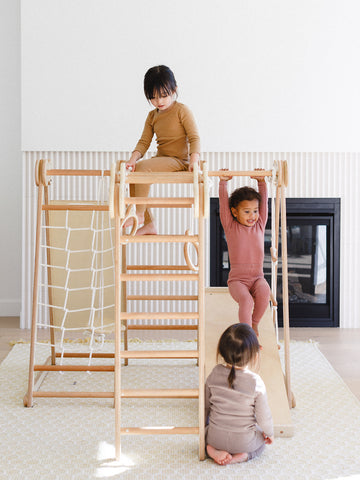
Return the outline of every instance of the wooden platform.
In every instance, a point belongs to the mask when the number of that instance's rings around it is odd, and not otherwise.
[[[260,323],[260,342],[263,347],[261,354],[260,369],[258,372],[264,381],[266,386],[269,403],[273,416],[275,437],[291,437],[294,433],[294,427],[291,420],[290,410],[287,398],[283,372],[280,361],[274,326],[272,320],[270,307]],[[216,353],[218,340],[225,329],[230,325],[238,321],[238,307],[235,301],[231,297],[228,291],[227,287],[214,287],[212,288],[207,288],[205,300],[206,305],[205,322],[205,375],[208,376],[212,369],[216,364]]]

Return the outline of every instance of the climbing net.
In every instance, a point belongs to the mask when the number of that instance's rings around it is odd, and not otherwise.
[[[43,211],[42,217],[40,250],[39,301],[36,328],[47,326],[50,328],[50,342],[59,354],[61,364],[66,353],[73,348],[72,343],[83,343],[89,350],[88,360],[90,364],[94,352],[102,348],[107,334],[114,330],[114,294],[115,286],[114,263],[114,228],[108,211],[99,209],[91,211],[91,205],[98,206],[105,205],[105,179],[100,177],[96,202],[87,202],[89,209],[85,211],[76,210],[77,202],[71,202],[72,209],[63,209],[63,202],[50,202],[51,209]]]

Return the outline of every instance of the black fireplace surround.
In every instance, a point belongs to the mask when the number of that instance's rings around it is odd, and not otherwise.
[[[287,217],[288,276],[289,280],[289,314],[291,327],[339,327],[339,286],[340,258],[340,198],[289,198],[286,201]],[[219,198],[211,198],[210,203],[210,286],[226,286],[230,267],[226,242],[219,216]],[[265,250],[264,271],[265,277],[271,286],[271,259],[270,255],[271,237],[271,204],[269,200],[269,217],[265,233]],[[280,240],[279,249],[277,292],[279,326],[282,326],[282,281],[281,242]]]

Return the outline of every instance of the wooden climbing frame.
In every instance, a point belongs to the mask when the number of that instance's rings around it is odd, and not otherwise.
[[[121,436],[132,434],[197,434],[199,438],[199,458],[205,459],[204,377],[205,373],[204,329],[205,301],[205,260],[204,256],[205,234],[205,220],[209,212],[209,177],[219,177],[223,175],[271,177],[276,185],[275,219],[276,223],[275,246],[271,253],[272,261],[276,263],[279,239],[280,211],[282,231],[283,310],[285,351],[285,379],[289,402],[291,404],[289,345],[289,322],[288,309],[285,190],[287,183],[287,164],[283,161],[275,162],[273,170],[262,171],[208,171],[206,162],[201,162],[201,170],[195,167],[193,172],[149,173],[127,172],[124,161],[116,162],[109,171],[95,170],[61,170],[51,169],[48,160],[40,160],[36,163],[35,176],[38,192],[34,279],[28,391],[24,399],[25,406],[32,406],[34,397],[114,398],[115,414],[115,457],[120,460]],[[93,354],[98,358],[114,359],[114,364],[98,366],[57,365],[56,360],[58,356],[51,336],[51,355],[46,365],[35,365],[35,355],[39,270],[39,259],[42,212],[45,211],[45,223],[49,224],[49,211],[109,211],[115,222],[115,354]],[[121,363],[134,358],[192,358],[197,360],[199,374],[198,389],[164,389],[138,390],[121,388]],[[121,398],[198,398],[199,426],[151,428],[121,428]],[[192,236],[188,231],[183,235],[152,235],[136,236],[137,222],[135,204],[144,204],[148,207],[167,208],[193,208],[198,224],[198,233]],[[55,204],[49,203],[48,191],[51,177],[60,175],[67,176],[101,176],[110,177],[109,204],[69,203]],[[114,392],[43,392],[35,388],[35,372],[66,371],[114,371]],[[198,348],[193,351],[129,351],[127,345],[127,331],[131,329],[150,329],[197,330]],[[175,243],[184,244],[185,265],[126,265],[126,246],[130,244],[157,243]],[[160,295],[156,296],[128,295],[126,285],[131,282],[171,281],[189,281],[198,283],[197,295]],[[126,185],[131,184],[193,184],[193,196],[184,198],[151,198],[129,197],[126,193]],[[188,300],[197,301],[198,308],[196,313],[129,313],[126,306],[127,300],[170,300],[175,301]],[[196,325],[129,325],[127,320],[162,319],[196,319]],[[196,266],[191,260],[188,249],[191,244],[195,247],[197,254]],[[124,222],[133,217],[133,227],[129,235],[125,233]],[[79,353],[66,356],[78,358],[87,358],[88,354]],[[120,345],[124,334],[124,350]],[[276,306],[276,297],[271,300]],[[51,279],[51,268],[47,277]],[[53,321],[50,313],[50,327]],[[122,325],[126,326],[124,333]]]

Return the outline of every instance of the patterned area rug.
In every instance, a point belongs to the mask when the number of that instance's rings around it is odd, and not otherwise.
[[[193,435],[125,436],[122,441],[122,459],[119,465],[114,460],[114,410],[110,399],[50,399],[36,398],[34,408],[24,408],[22,402],[27,386],[29,345],[16,345],[0,366],[0,478],[25,480],[54,479],[107,479],[226,480],[243,478],[247,480],[263,478],[291,480],[324,480],[343,479],[352,480],[360,478],[360,448],[358,439],[360,431],[360,403],[325,359],[314,343],[291,342],[292,389],[298,405],[291,411],[296,433],[293,438],[277,438],[272,446],[267,447],[263,455],[247,463],[220,467],[208,458],[201,463],[198,459],[198,437]],[[123,371],[124,387],[184,388],[196,388],[197,368],[193,360],[162,360],[150,361],[133,360]],[[197,424],[197,400],[160,400],[128,399],[123,401],[122,417],[124,426],[164,425],[188,426]],[[41,388],[63,390],[112,390],[112,373],[52,373],[47,376]],[[169,343],[152,342],[133,344],[131,348],[148,349],[170,349]],[[194,342],[173,342],[171,349],[194,349]],[[44,359],[48,353],[47,346],[43,352]]]

